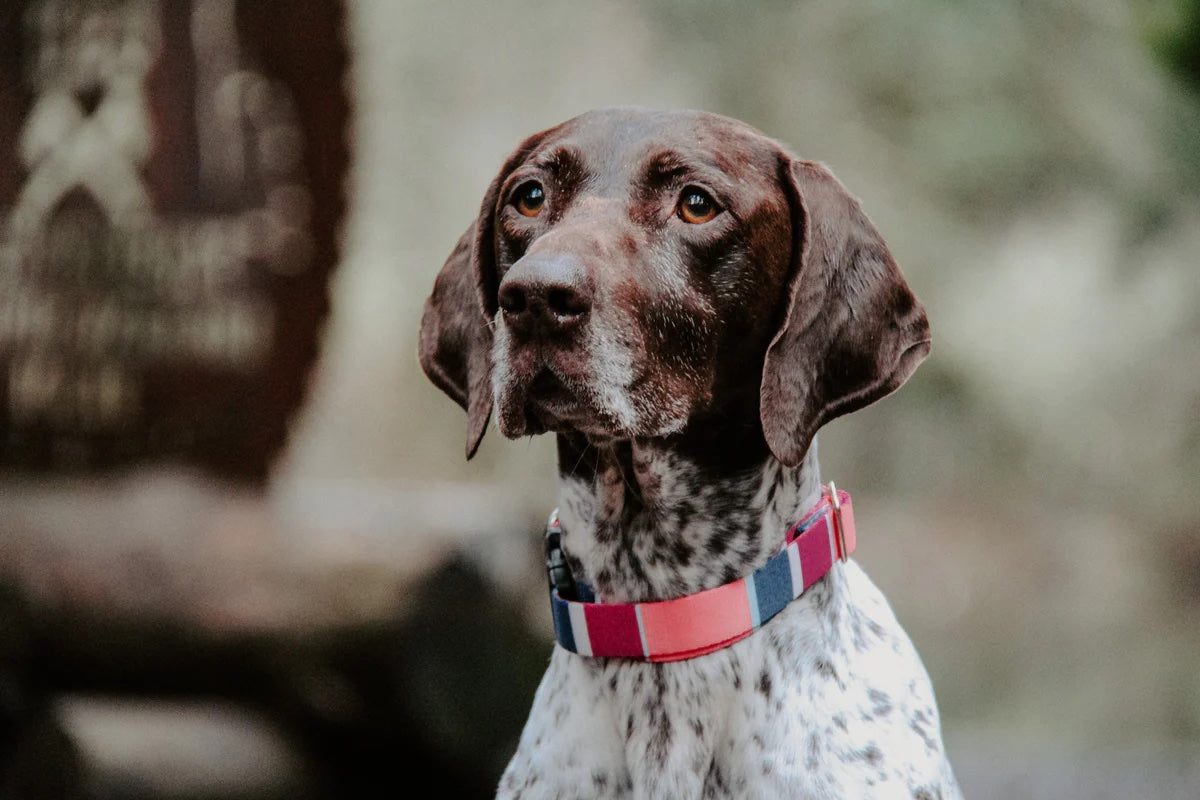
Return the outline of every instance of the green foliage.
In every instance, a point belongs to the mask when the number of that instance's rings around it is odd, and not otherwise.
[[[1200,92],[1200,0],[1173,0],[1169,2],[1155,4],[1147,14],[1145,37],[1151,49],[1164,64],[1190,84],[1193,90]]]

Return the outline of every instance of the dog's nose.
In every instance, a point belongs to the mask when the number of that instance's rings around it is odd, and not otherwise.
[[[586,271],[578,258],[566,254],[536,255],[531,254],[518,260],[504,277],[499,286],[498,301],[506,322],[511,328],[523,332],[541,331],[547,333],[557,333],[582,321],[592,309],[592,294]]]

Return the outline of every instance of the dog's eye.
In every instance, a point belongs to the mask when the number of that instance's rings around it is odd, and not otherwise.
[[[545,199],[544,188],[536,181],[529,181],[518,188],[514,195],[514,205],[522,215],[529,217],[535,217],[539,215],[542,209]]]
[[[710,221],[720,213],[721,209],[714,199],[705,191],[696,187],[686,187],[681,195],[677,208],[677,214],[683,221],[692,224],[700,224]]]

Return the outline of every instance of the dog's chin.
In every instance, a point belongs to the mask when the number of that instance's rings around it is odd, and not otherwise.
[[[595,446],[621,440],[665,438],[681,432],[686,425],[686,419],[660,413],[652,419],[636,419],[631,426],[614,410],[607,408],[585,387],[579,389],[548,370],[542,370],[533,379],[509,386],[497,396],[497,420],[500,431],[507,438],[514,439],[546,433],[582,434]]]
[[[606,423],[607,414],[589,402],[587,394],[572,387],[548,369],[542,369],[530,379],[516,382],[505,389],[497,399],[497,419],[501,433],[509,438],[517,438],[549,432],[560,433],[574,433],[611,437],[613,433],[612,426]]]

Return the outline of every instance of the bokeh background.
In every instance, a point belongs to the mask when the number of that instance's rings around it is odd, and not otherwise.
[[[506,154],[521,138],[597,105],[702,108],[742,119],[834,170],[873,218],[930,314],[935,350],[900,393],[827,427],[820,436],[823,475],[855,494],[860,561],[888,597],[924,659],[939,697],[946,744],[968,798],[1200,797],[1200,4],[1196,0],[834,3],[796,2],[433,2],[358,0],[346,4],[349,173],[328,314],[303,404],[289,420],[287,445],[258,485],[163,461],[79,475],[6,471],[0,481],[0,629],[0,782],[9,797],[401,797],[426,777],[452,797],[487,796],[511,751],[551,644],[539,557],[539,526],[554,503],[554,451],[548,438],[509,442],[490,430],[476,459],[464,462],[465,415],[422,376],[415,357],[419,318],[428,289]]]

